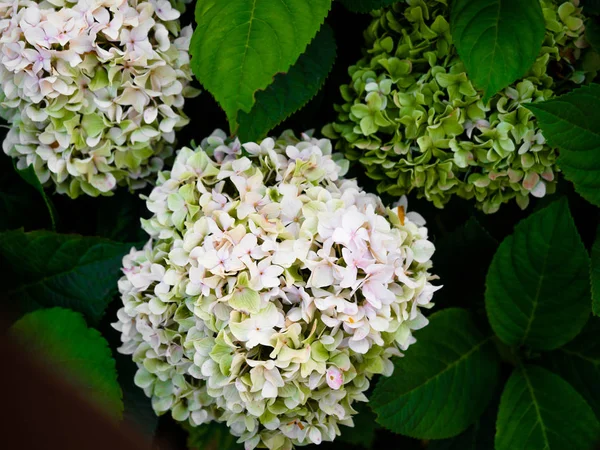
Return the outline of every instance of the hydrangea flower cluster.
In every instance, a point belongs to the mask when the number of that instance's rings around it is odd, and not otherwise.
[[[586,74],[574,70],[573,65],[579,58],[585,45],[583,19],[577,0],[566,1],[558,5],[553,0],[541,0],[546,26],[545,40],[539,56],[525,77],[497,94],[486,104],[469,79],[453,45],[448,21],[449,9],[447,0],[405,0],[373,13],[374,19],[366,32],[367,48],[365,55],[357,64],[348,68],[353,82],[340,88],[345,105],[337,106],[338,119],[322,131],[327,137],[340,139],[336,145],[349,159],[358,161],[364,166],[369,177],[379,181],[377,191],[397,196],[413,191],[441,208],[454,194],[467,199],[475,198],[478,206],[488,213],[496,212],[501,204],[513,199],[524,209],[528,204],[530,195],[540,197],[555,190],[556,150],[547,145],[532,113],[523,106],[530,102],[546,100],[554,95],[559,86],[569,82],[582,83]]]
[[[124,305],[119,311],[115,328],[123,333],[121,352],[132,355],[139,368],[134,380],[151,398],[156,413],[170,411],[175,419],[196,426],[213,420],[226,423],[248,450],[260,445],[273,450],[334,439],[340,432],[338,424],[353,426],[354,401],[368,401],[364,393],[373,374],[391,375],[394,367],[390,359],[416,341],[411,332],[429,323],[420,310],[431,307],[432,294],[438,289],[429,282],[436,277],[429,273],[434,245],[428,240],[424,219],[415,212],[407,213],[405,197],[395,209],[385,208],[377,196],[363,192],[353,180],[342,179],[347,161],[331,156],[331,141],[303,135],[301,141],[288,131],[276,140],[268,137],[259,144],[233,141],[218,129],[195,150],[182,148],[171,172],[160,172],[158,184],[146,200],[154,215],[141,223],[152,238],[143,250],[127,254],[119,287]]]
[[[184,98],[198,93],[188,85],[191,79],[188,50],[192,31],[190,26],[180,30],[179,13],[168,0],[88,0],[78,1],[56,0],[41,1],[16,0],[0,3],[0,113],[12,125],[2,147],[6,154],[18,159],[17,166],[22,169],[32,164],[42,184],[55,183],[57,191],[75,198],[82,192],[92,196],[109,194],[118,185],[128,185],[133,189],[145,186],[146,180],[162,168],[164,158],[172,154],[175,130],[187,124],[188,119],[183,112]]]

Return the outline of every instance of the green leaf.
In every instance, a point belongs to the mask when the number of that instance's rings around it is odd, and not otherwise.
[[[492,237],[475,218],[471,217],[467,222],[452,232],[445,235],[435,242],[436,250],[433,256],[433,260],[436,273],[442,281],[445,287],[436,293],[436,305],[467,307],[484,311],[484,288],[487,269],[498,246],[498,242]],[[463,279],[467,275],[469,280],[468,286],[460,282],[451,282]]]
[[[148,236],[141,227],[140,217],[147,218],[149,212],[144,202],[137,195],[133,195],[125,189],[118,189],[113,196],[105,197],[101,197],[94,199],[94,205],[97,212],[96,217],[96,224],[95,235],[104,237],[119,242],[142,242],[147,240]]]
[[[278,73],[285,73],[304,51],[319,29],[331,6],[331,0],[202,0],[197,2],[195,14],[197,23],[190,47],[192,70],[203,86],[214,96],[226,113],[232,132],[236,129],[238,111],[250,112],[254,104],[256,91],[264,89],[273,82],[273,77]]]
[[[487,102],[494,94],[525,75],[532,66],[541,50],[545,34],[545,25],[540,1],[504,0],[453,0],[451,8],[451,33],[459,55],[473,84],[484,91],[483,101]]]
[[[572,341],[565,346],[543,355],[542,364],[560,376],[579,392],[592,408],[600,421],[600,339],[600,319],[593,317],[579,335]]]
[[[257,141],[265,137],[268,132],[294,112],[298,110],[314,97],[324,83],[334,63],[336,54],[336,45],[333,30],[325,23],[315,38],[286,74],[279,74],[275,76],[274,81],[265,91],[256,92],[256,102],[250,113],[240,112],[239,117],[239,125],[238,134],[242,142]]]
[[[117,281],[121,275],[120,271],[122,256],[132,248],[130,244],[118,243],[100,238],[75,235],[63,235],[47,231],[24,232],[22,229],[0,233],[0,256],[7,270],[5,276],[2,299],[8,307],[19,306],[21,311],[29,311],[43,307],[62,306],[84,313],[94,324],[98,321],[117,290]]]
[[[454,438],[439,440],[434,440],[429,443],[427,450],[494,450],[494,439],[496,427],[496,420],[500,397],[499,391],[495,396],[479,419],[464,432]]]
[[[188,450],[243,450],[244,446],[236,443],[238,438],[234,437],[230,432],[226,424],[213,421],[209,423],[194,427],[190,426],[187,422],[182,424],[183,428],[188,432],[187,444]]]
[[[452,437],[462,432],[480,416],[491,399],[498,380],[499,359],[489,336],[481,335],[466,310],[452,308],[440,311],[430,316],[430,323],[416,334],[417,343],[413,345],[405,352],[405,356],[396,360],[394,373],[391,377],[380,379],[371,398],[370,405],[377,414],[379,423],[394,432],[421,439],[439,439]]]
[[[375,434],[378,427],[375,414],[371,410],[366,403],[352,404],[352,408],[356,409],[357,413],[353,418],[354,423],[354,427],[340,426],[341,435],[338,439],[342,442],[367,448],[371,448],[372,445],[375,439]]]
[[[559,347],[574,338],[584,326],[589,316],[591,305],[589,279],[589,257],[578,233],[568,207],[567,200],[563,198],[534,213],[516,226],[513,234],[502,242],[492,261],[487,275],[486,306],[488,318],[495,333],[502,341],[511,346],[526,345],[539,350],[549,350]]]
[[[600,207],[600,111],[598,107],[600,100],[600,85],[592,84],[588,86],[583,86],[567,94],[542,102],[526,105],[535,115],[545,137],[549,144],[560,149],[558,164],[567,179],[573,183],[577,192],[587,200],[595,205]]]
[[[114,359],[106,341],[96,329],[88,328],[82,315],[73,311],[61,308],[39,310],[25,315],[11,327],[10,333],[26,345],[28,350],[38,355],[54,367],[80,388],[84,397],[100,405],[113,416],[120,418],[123,411],[122,394],[118,383]]]
[[[599,228],[596,235],[596,239],[593,245],[591,253],[591,281],[592,303],[592,311],[596,316],[600,316],[600,228]]]
[[[584,14],[589,15],[600,15],[600,0],[582,0],[581,5],[583,6],[583,10]]]
[[[398,0],[341,0],[340,2],[349,10],[353,12],[362,13],[367,13],[374,10],[391,5]]]
[[[590,407],[571,385],[558,376],[540,367],[526,365],[515,370],[509,379],[502,395],[497,421],[496,450],[536,449],[553,450],[591,450],[600,437],[600,426]]]
[[[51,222],[51,228],[54,232],[56,229],[56,219],[57,215],[56,210],[53,204],[49,198],[46,194],[43,187],[38,178],[35,172],[33,165],[28,166],[26,169],[18,169],[15,164],[15,170],[21,177],[24,180],[36,190],[40,193],[48,210]]]

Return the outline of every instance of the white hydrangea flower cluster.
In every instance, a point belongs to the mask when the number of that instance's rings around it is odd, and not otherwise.
[[[41,1],[15,0],[0,2],[0,113],[12,125],[2,147],[6,154],[18,159],[17,166],[22,169],[32,164],[42,184],[55,183],[57,191],[75,198],[82,192],[92,196],[109,194],[118,185],[128,185],[133,189],[143,187],[147,179],[162,168],[164,158],[172,154],[176,130],[189,122],[183,112],[184,98],[198,93],[188,85],[192,78],[188,52],[192,31],[191,26],[180,30],[179,13],[168,0],[53,0]]]
[[[151,398],[156,413],[171,411],[174,418],[195,426],[214,420],[226,423],[248,450],[260,445],[273,450],[332,440],[340,433],[339,424],[353,426],[354,401],[367,401],[365,394],[373,374],[391,375],[394,366],[390,359],[416,341],[411,332],[428,324],[420,308],[430,308],[433,294],[438,288],[429,283],[435,278],[429,272],[434,246],[427,238],[425,222],[419,214],[406,212],[406,198],[394,209],[385,208],[377,196],[363,192],[354,181],[341,178],[348,163],[331,155],[331,142],[304,134],[301,141],[288,131],[276,140],[268,137],[259,144],[230,140],[218,129],[195,150],[182,148],[171,172],[160,172],[158,183],[146,201],[154,216],[142,222],[151,239],[142,251],[133,250],[124,259],[124,276],[118,284],[124,304],[114,328],[122,332],[122,353],[131,354],[139,369],[134,380]]]

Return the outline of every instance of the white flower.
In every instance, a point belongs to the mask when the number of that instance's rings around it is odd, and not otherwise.
[[[179,32],[178,13],[167,0],[100,0],[39,2],[16,0],[0,10],[0,65],[0,110],[12,128],[3,142],[3,151],[17,160],[18,167],[33,166],[42,184],[56,184],[56,191],[75,198],[82,193],[95,196],[108,195],[119,185],[127,185],[132,189],[142,188],[163,167],[163,160],[173,153],[174,131],[187,124],[188,120],[183,111],[184,98],[198,93],[188,85],[191,79],[188,50],[191,30],[188,26]]]
[[[363,192],[353,180],[339,180],[346,164],[331,157],[331,143],[304,134],[301,141],[288,131],[278,138],[242,144],[217,130],[194,151],[186,147],[179,152],[171,172],[161,172],[158,184],[146,201],[154,216],[142,223],[152,238],[144,250],[124,257],[124,277],[118,282],[123,302],[115,327],[123,334],[121,352],[131,354],[139,369],[135,380],[152,399],[156,412],[171,411],[174,418],[194,426],[212,420],[226,423],[246,448],[265,447],[275,450],[335,439],[340,425],[351,423],[354,401],[366,401],[365,393],[375,372],[390,376],[394,367],[390,359],[415,342],[412,332],[428,323],[420,309],[429,308],[436,288],[429,283],[432,250],[422,216],[406,212],[406,199],[394,210],[384,208],[377,196]],[[243,147],[249,156],[240,155]]]

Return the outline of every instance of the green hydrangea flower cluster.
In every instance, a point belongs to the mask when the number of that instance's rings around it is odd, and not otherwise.
[[[367,48],[365,56],[348,70],[353,82],[340,88],[345,104],[335,107],[339,114],[337,121],[325,127],[322,132],[329,138],[338,139],[337,146],[350,160],[359,161],[366,169],[367,176],[379,181],[377,191],[397,196],[413,191],[442,208],[454,194],[467,199],[476,198],[477,206],[487,213],[496,212],[502,204],[514,198],[522,209],[529,204],[529,195],[540,197],[555,190],[556,150],[547,145],[532,113],[523,106],[530,102],[543,101],[555,95],[560,83],[582,83],[585,73],[572,69],[585,47],[583,18],[577,0],[568,1],[559,5],[552,0],[541,0],[546,26],[546,34],[540,55],[525,77],[497,94],[486,104],[469,79],[453,44],[448,21],[449,7],[447,0],[407,0],[373,13],[374,19],[366,32]]]

